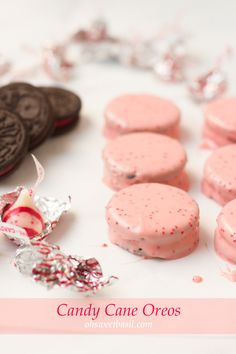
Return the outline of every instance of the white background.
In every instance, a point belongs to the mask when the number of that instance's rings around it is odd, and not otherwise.
[[[153,74],[137,70],[124,68],[114,65],[91,65],[81,66],[73,80],[65,85],[80,94],[84,103],[82,123],[72,133],[49,140],[34,152],[46,170],[46,177],[38,192],[43,195],[50,195],[65,198],[71,194],[73,203],[72,212],[66,216],[50,238],[50,240],[59,244],[68,252],[89,256],[95,256],[102,262],[104,273],[118,275],[120,280],[114,285],[97,296],[131,297],[236,297],[236,284],[229,282],[221,276],[220,269],[226,265],[216,257],[212,248],[212,242],[216,217],[220,210],[220,206],[201,195],[200,186],[203,164],[209,153],[199,149],[203,116],[203,107],[193,103],[189,98],[184,84],[164,84],[157,80]],[[142,260],[112,245],[106,248],[101,248],[102,242],[107,242],[107,230],[104,218],[104,208],[112,193],[101,183],[102,173],[101,151],[105,142],[101,134],[104,107],[110,98],[118,94],[132,92],[149,92],[170,98],[181,108],[183,115],[181,140],[187,150],[189,160],[187,169],[191,177],[191,194],[198,200],[201,210],[201,242],[198,249],[189,257],[175,261]],[[87,25],[92,18],[103,15],[108,21],[112,32],[116,34],[145,36],[157,32],[166,22],[170,22],[180,13],[183,25],[190,34],[189,43],[190,51],[199,61],[199,68],[202,69],[202,63],[211,64],[227,45],[235,46],[236,24],[235,20],[236,6],[235,1],[193,0],[189,1],[179,0],[123,0],[117,1],[93,0],[58,0],[50,1],[10,0],[6,1],[0,0],[0,52],[8,54],[18,61],[22,60],[16,49],[25,44],[38,47],[48,41],[63,38],[81,25]],[[235,341],[233,337],[209,336],[135,336],[74,336],[15,336],[1,336],[1,346],[3,353],[63,353],[67,350],[86,353],[118,353],[127,351],[169,353],[234,353]],[[0,297],[78,297],[78,295],[65,290],[55,290],[48,292],[17,273],[10,261],[14,255],[15,247],[5,240],[0,238],[0,269],[1,278]],[[23,184],[30,186],[36,177],[31,158],[28,156],[18,171],[0,183],[0,192],[6,191]],[[227,66],[230,86],[227,93],[234,94],[236,85],[236,66],[234,58]],[[48,78],[41,76],[30,79],[33,83],[50,84]],[[200,274],[204,279],[203,284],[194,284],[191,280],[194,274]],[[192,73],[198,70],[193,66]]]

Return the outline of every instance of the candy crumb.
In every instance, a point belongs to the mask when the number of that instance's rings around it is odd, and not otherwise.
[[[108,247],[108,244],[107,243],[103,243],[101,246],[104,248]]]
[[[200,283],[204,280],[203,279],[202,277],[198,275],[194,275],[192,279],[193,282],[196,283]]]

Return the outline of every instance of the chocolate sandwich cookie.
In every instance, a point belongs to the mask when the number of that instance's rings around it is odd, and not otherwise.
[[[8,174],[14,170],[25,156],[28,150],[28,143],[29,141],[27,131],[22,121],[17,114],[4,110],[0,109],[0,177],[4,176]]]
[[[29,84],[25,83],[11,83],[11,84],[4,86],[0,88],[0,108],[16,113],[20,116],[28,131],[29,137],[29,147],[30,149],[34,148],[40,144],[53,132],[54,126],[54,118],[51,113],[51,109],[50,104],[45,94],[39,89]]]
[[[81,109],[81,99],[77,95],[70,91],[57,87],[41,87],[41,89],[47,96],[50,102],[52,109],[55,121],[55,127],[54,134],[59,134],[64,132],[75,126],[79,119],[79,113]]]

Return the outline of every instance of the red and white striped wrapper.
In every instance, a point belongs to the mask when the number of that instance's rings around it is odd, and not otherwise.
[[[7,207],[16,201],[23,187],[18,187],[13,191],[0,196],[0,232],[13,242],[18,246],[14,261],[16,268],[22,273],[33,278],[33,280],[45,286],[50,289],[56,286],[65,288],[68,287],[79,292],[89,292],[93,293],[105,286],[110,284],[116,277],[112,276],[104,277],[99,262],[94,258],[85,259],[79,256],[67,255],[61,250],[59,246],[49,243],[46,239],[56,226],[62,215],[70,209],[71,200],[65,201],[61,201],[52,197],[42,197],[34,193],[36,189],[44,177],[44,169],[33,155],[38,177],[34,187],[30,188],[29,192],[34,199],[35,205],[42,215],[44,222],[44,228],[40,234],[30,238],[25,230],[18,226],[2,221],[3,214]]]

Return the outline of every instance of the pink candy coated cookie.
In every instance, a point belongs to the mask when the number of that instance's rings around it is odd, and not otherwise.
[[[171,136],[178,139],[179,131],[180,112],[175,104],[170,101],[154,95],[144,94],[127,94],[115,98],[109,102],[105,110],[105,122],[104,135],[110,139],[122,134],[125,134],[133,132],[146,132],[144,131],[159,133]]]
[[[120,136],[108,142],[103,152],[104,166],[104,182],[111,188],[115,190],[119,190],[133,184],[151,182],[158,182],[176,186],[188,191],[189,184],[187,175],[184,170],[187,158],[184,150],[180,143],[176,140],[164,135],[152,133],[133,133]]]
[[[106,217],[109,228],[109,235],[111,242],[135,254],[154,258],[173,259],[186,256],[192,252],[198,244],[199,238],[199,209],[197,203],[184,191],[175,187],[156,183],[145,183],[131,186],[117,192],[108,203],[106,211]]]
[[[205,164],[204,171],[204,175],[202,185],[202,190],[205,195],[213,199],[219,203],[219,204],[223,205],[235,198],[236,198],[236,144],[232,144],[216,149],[207,160]]]
[[[218,226],[215,233],[215,248],[217,253],[224,259],[232,263],[236,264],[236,199],[234,199],[223,207],[223,208],[217,219]]]
[[[230,144],[236,142],[236,97],[229,98],[223,98],[209,103],[206,109],[205,114],[205,123],[203,131],[204,147],[213,148]]]

